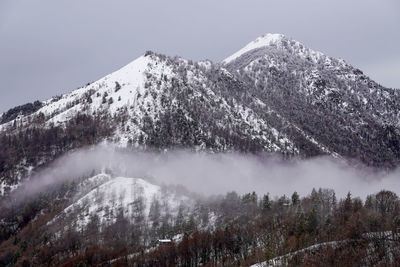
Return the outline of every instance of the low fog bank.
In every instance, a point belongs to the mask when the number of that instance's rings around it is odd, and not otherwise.
[[[295,190],[302,196],[308,195],[313,188],[329,188],[334,189],[338,197],[343,197],[350,191],[353,196],[365,197],[384,189],[400,194],[400,169],[388,173],[367,171],[353,168],[327,157],[292,161],[281,161],[271,157],[259,157],[252,155],[229,153],[212,154],[203,152],[199,153],[184,151],[169,151],[164,153],[134,152],[110,146],[101,145],[67,154],[57,160],[48,168],[36,174],[19,191],[23,196],[41,191],[45,186],[86,175],[87,177],[90,173],[110,170],[116,176],[151,178],[158,184],[179,184],[194,192],[206,195],[221,194],[231,191],[236,191],[241,194],[254,191],[260,194],[268,193],[272,196],[291,195]]]

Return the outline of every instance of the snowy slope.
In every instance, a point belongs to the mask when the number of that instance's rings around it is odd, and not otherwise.
[[[183,205],[188,208],[193,205],[193,201],[186,196],[182,195],[178,195],[164,190],[159,186],[139,178],[117,177],[114,178],[106,174],[99,174],[87,180],[81,187],[84,188],[90,185],[94,188],[82,196],[69,206],[59,215],[48,224],[55,223],[61,219],[66,220],[71,217],[77,229],[84,227],[90,222],[92,216],[97,215],[101,225],[107,225],[115,223],[117,216],[122,213],[124,217],[130,220],[133,224],[140,218],[145,221],[149,221],[149,215],[152,203],[157,200],[163,207],[160,209],[163,215],[167,209],[171,215],[176,215],[179,207]]]
[[[21,118],[24,122],[28,122],[28,118],[43,113],[48,119],[46,124],[53,124],[57,125],[65,122],[70,119],[79,112],[84,112],[91,114],[104,110],[109,111],[112,115],[117,113],[123,107],[129,105],[135,106],[136,100],[139,96],[144,94],[144,87],[146,79],[145,75],[148,70],[157,75],[163,73],[166,75],[171,74],[171,70],[164,65],[154,61],[151,57],[142,56],[118,70],[93,83],[87,85],[72,92],[58,97],[54,97],[44,102],[44,106],[36,112],[30,116]],[[113,98],[113,104],[108,104],[109,98]],[[104,94],[108,95],[104,98],[108,101],[103,103]],[[121,86],[118,91],[116,82]],[[2,125],[4,129],[8,125]]]

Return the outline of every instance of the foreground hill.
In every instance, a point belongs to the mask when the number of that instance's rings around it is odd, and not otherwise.
[[[317,266],[398,266],[400,262],[399,236],[397,232],[400,201],[394,192],[384,191],[368,196],[365,202],[348,194],[346,198],[337,200],[333,190],[326,189],[312,190],[311,194],[303,197],[294,192],[290,198],[284,195],[273,199],[267,194],[258,195],[254,192],[240,195],[234,192],[205,199],[171,188],[166,188],[152,183],[147,179],[120,177],[101,173],[43,189],[41,193],[27,198],[21,203],[7,202],[8,206],[0,215],[0,266],[7,266],[211,266]]]

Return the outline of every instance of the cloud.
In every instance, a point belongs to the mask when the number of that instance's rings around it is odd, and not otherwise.
[[[111,145],[102,145],[69,153],[57,160],[47,168],[37,173],[24,185],[18,190],[20,195],[25,196],[42,191],[49,185],[90,175],[93,171],[99,172],[108,169],[116,176],[147,178],[158,184],[175,185],[182,185],[190,191],[205,195],[224,194],[230,191],[236,191],[241,194],[254,191],[261,195],[269,193],[273,196],[290,195],[296,190],[301,196],[308,195],[313,188],[327,188],[334,189],[338,197],[343,197],[350,191],[352,195],[364,198],[369,194],[376,193],[383,189],[387,189],[399,194],[400,188],[398,181],[400,174],[399,169],[388,173],[373,171],[369,169],[357,169],[327,157],[304,160],[282,161],[270,155],[265,154],[260,156],[232,153],[221,153],[217,154],[203,153],[195,153],[182,150],[163,153],[155,153],[125,150]]]

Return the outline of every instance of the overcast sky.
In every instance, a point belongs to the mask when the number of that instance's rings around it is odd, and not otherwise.
[[[259,36],[268,33],[282,33],[299,41],[309,47],[323,52],[331,56],[343,58],[348,62],[361,69],[375,80],[385,86],[400,88],[400,0],[308,0],[296,1],[276,0],[272,1],[264,0],[241,1],[231,0],[161,0],[157,1],[149,0],[142,1],[126,0],[57,0],[0,0],[0,112],[14,106],[38,99],[43,100],[58,94],[68,92],[88,82],[96,80],[126,64],[143,54],[147,50],[151,50],[169,55],[177,55],[194,60],[210,59],[216,62],[225,58]]]

